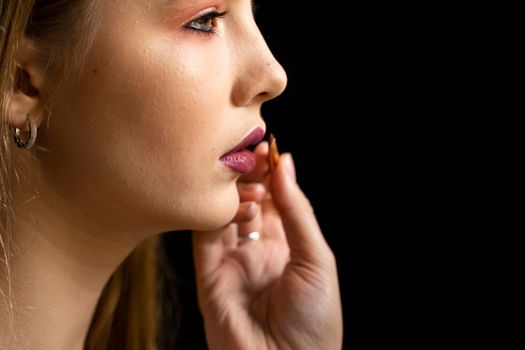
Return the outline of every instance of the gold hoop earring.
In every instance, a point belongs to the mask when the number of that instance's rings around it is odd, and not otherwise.
[[[28,116],[30,115],[28,115],[26,120],[29,126],[29,136],[27,141],[22,140],[21,134],[21,130],[17,128],[13,128],[14,132],[14,138],[15,142],[18,147],[23,149],[28,150],[33,146],[36,140],[37,136],[37,129],[35,121]]]

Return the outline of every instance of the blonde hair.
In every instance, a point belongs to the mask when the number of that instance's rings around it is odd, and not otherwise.
[[[12,305],[9,258],[11,253],[12,229],[15,218],[12,208],[13,200],[10,191],[12,174],[18,170],[14,168],[12,152],[13,143],[11,129],[6,117],[8,101],[10,95],[20,83],[20,72],[17,66],[17,54],[22,41],[26,36],[33,38],[45,58],[49,67],[53,66],[62,67],[64,76],[80,71],[84,54],[89,50],[95,35],[88,35],[84,33],[93,33],[100,17],[95,14],[100,0],[0,0],[0,117],[0,238],[0,264],[6,271],[8,290],[0,292],[7,305]],[[154,237],[143,243],[122,263],[105,286],[94,314],[85,344],[85,349],[157,349],[162,339],[159,335],[159,320],[163,319],[163,313],[173,314],[173,310],[162,309],[163,297],[173,295],[167,282],[173,278],[160,244],[160,237]]]

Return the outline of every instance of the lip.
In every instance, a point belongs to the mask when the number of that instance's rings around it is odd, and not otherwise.
[[[260,127],[256,127],[236,146],[228,152],[220,157],[220,161],[225,165],[242,174],[247,174],[254,170],[256,164],[255,155],[246,148],[252,145],[256,145],[264,139],[265,131]]]

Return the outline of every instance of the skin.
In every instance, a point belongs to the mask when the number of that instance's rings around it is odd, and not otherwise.
[[[257,169],[245,177],[220,163],[218,158],[238,144],[254,127],[266,127],[259,111],[262,103],[279,95],[286,87],[286,75],[266,45],[254,21],[249,0],[182,0],[174,1],[117,0],[104,2],[99,10],[102,20],[93,48],[86,57],[80,79],[63,78],[57,69],[43,69],[35,42],[25,39],[19,60],[37,94],[29,96],[18,90],[11,97],[8,116],[11,125],[23,128],[27,113],[36,119],[39,130],[37,145],[29,152],[15,148],[14,157],[22,177],[13,179],[14,211],[17,217],[14,229],[15,254],[11,260],[12,293],[17,296],[13,322],[20,339],[12,338],[6,305],[0,305],[0,348],[61,349],[81,349],[93,311],[105,283],[123,259],[143,240],[161,232],[193,229],[199,300],[211,349],[339,349],[342,341],[342,319],[335,260],[322,235],[309,202],[296,183],[290,155],[285,154],[276,170],[270,174],[266,160],[269,145],[263,141],[256,150]],[[212,9],[229,14],[213,22],[217,33],[209,36],[183,29],[190,22]],[[237,237],[257,229],[263,235],[261,241],[238,244]],[[9,290],[5,276],[0,276],[1,290]]]

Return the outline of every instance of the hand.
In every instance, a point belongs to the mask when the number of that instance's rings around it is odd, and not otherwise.
[[[257,166],[255,171],[239,180],[239,192],[241,203],[237,214],[231,223],[216,231],[192,233],[199,305],[204,318],[207,341],[210,349],[312,349],[333,350],[342,348],[342,312],[335,259],[322,234],[309,201],[295,182],[295,171],[290,154],[283,154],[277,168],[269,174],[267,162],[268,142],[263,142],[256,148]],[[238,239],[256,230],[261,234],[260,240]]]

